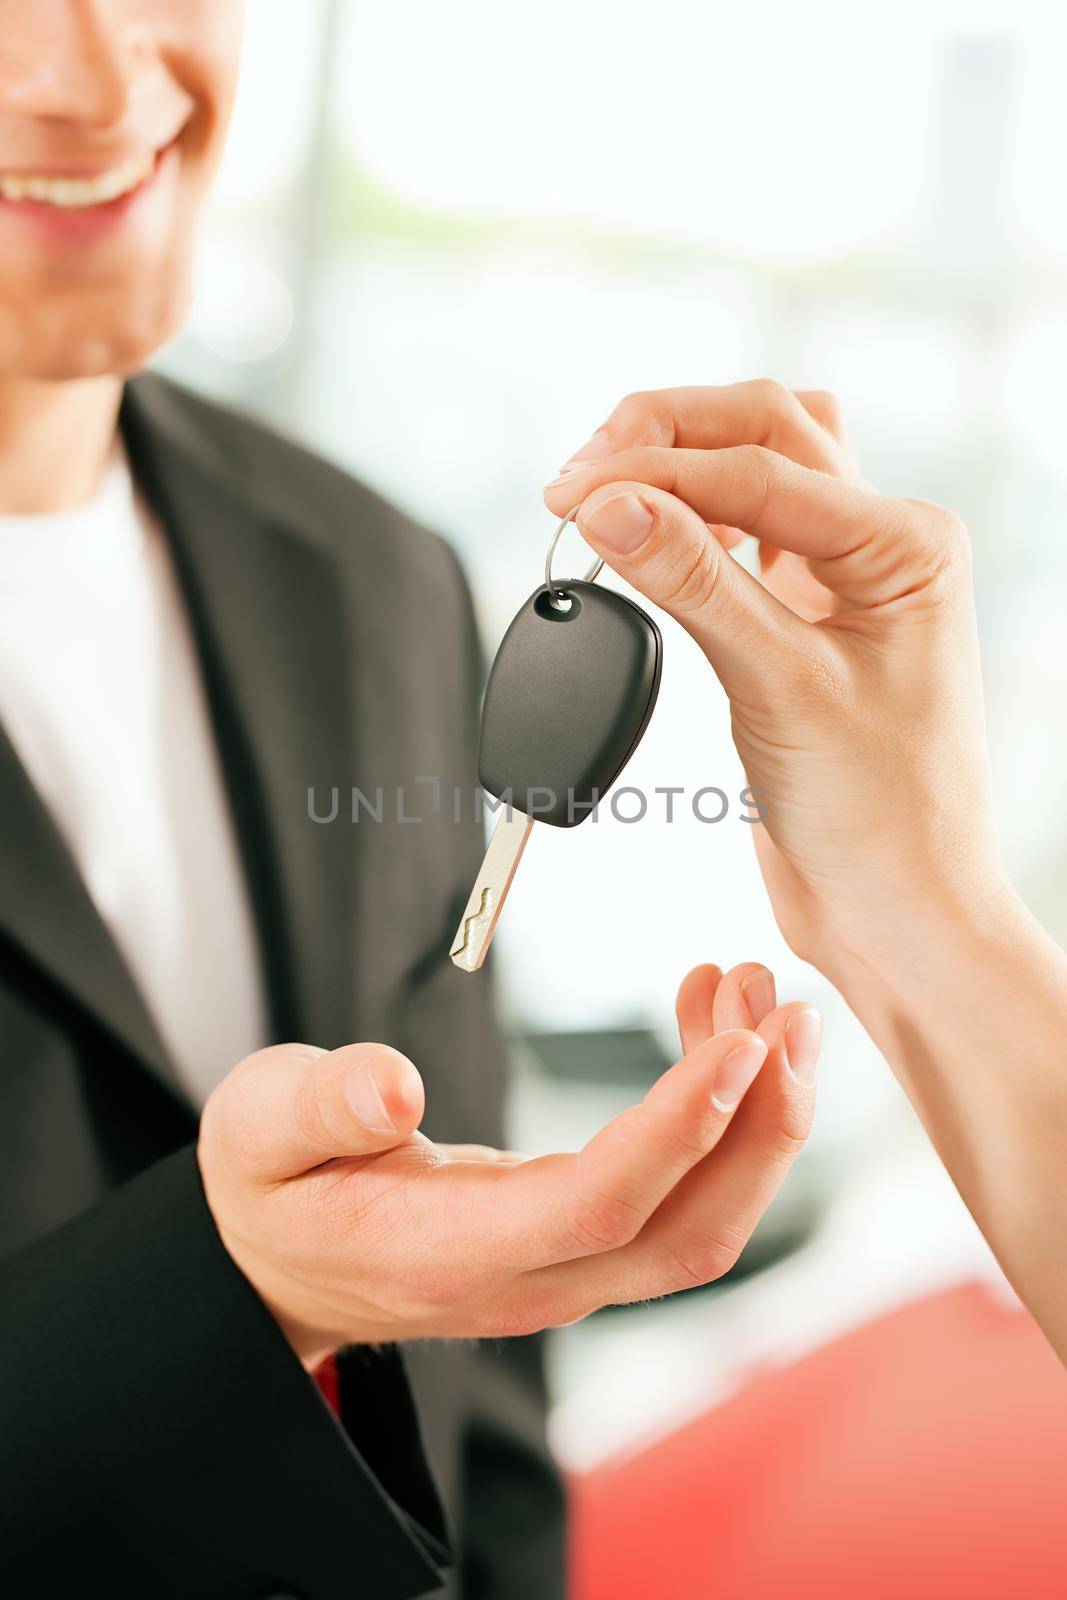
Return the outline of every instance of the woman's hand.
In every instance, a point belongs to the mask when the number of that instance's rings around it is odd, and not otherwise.
[[[981,684],[966,532],[953,514],[926,503],[882,497],[865,484],[848,449],[833,399],[759,381],[730,387],[669,390],[626,398],[544,494],[548,507],[561,516],[580,503],[577,524],[589,543],[624,579],[680,621],[701,645],[729,697],[735,741],[748,777],[766,809],[766,825],[755,829],[761,865],[780,926],[793,948],[839,982],[854,952],[912,939],[917,917],[982,907],[1006,894],[991,818]],[[759,540],[761,579],[752,576],[728,552],[744,532]]]
[[[812,1113],[820,1028],[819,1014],[800,1002],[776,1007],[773,976],[751,963],[722,976],[717,967],[698,967],[682,984],[676,1004],[684,1054],[637,1105],[613,1120],[579,1152],[531,1159],[480,1147],[434,1145],[416,1130],[424,1109],[421,1079],[409,1060],[383,1045],[351,1045],[328,1054],[303,1046],[277,1046],[245,1059],[215,1090],[205,1108],[198,1151],[205,1191],[223,1243],[310,1368],[345,1342],[515,1335],[574,1320],[606,1304],[646,1299],[715,1279],[732,1266],[806,1138]]]
[[[862,482],[831,399],[760,382],[728,388],[673,390],[626,399],[545,494],[549,507],[562,516],[579,502],[578,525],[590,544],[627,580],[677,618],[701,645],[730,698],[735,740],[751,784],[763,790],[767,824],[755,829],[761,864],[782,931],[797,952],[818,964],[843,993],[900,1076],[964,1198],[1005,1269],[1066,1361],[1067,1335],[1061,1216],[1067,1153],[1067,960],[1024,909],[1003,873],[991,818],[981,688],[967,538],[956,517],[927,503],[881,497]],[[761,582],[729,555],[739,529],[760,540]]]

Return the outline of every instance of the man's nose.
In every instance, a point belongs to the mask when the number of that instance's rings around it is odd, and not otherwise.
[[[0,108],[23,116],[102,129],[120,124],[128,107],[141,51],[138,32],[132,28],[128,0],[36,0],[26,9],[14,47],[0,56]]]

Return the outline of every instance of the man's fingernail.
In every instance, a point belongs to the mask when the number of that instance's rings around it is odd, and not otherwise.
[[[820,1014],[811,1007],[796,1014],[787,1023],[784,1034],[788,1067],[796,1079],[806,1088],[814,1084],[822,1034],[822,1019]]]
[[[738,1104],[755,1077],[766,1056],[767,1050],[764,1041],[755,1038],[735,1048],[719,1064],[712,1095],[713,1104],[721,1111],[732,1111]]]
[[[652,510],[633,492],[625,492],[602,502],[590,513],[578,518],[580,531],[591,533],[597,542],[612,552],[622,555],[631,554],[643,544],[651,530],[654,520]]]
[[[361,1062],[348,1076],[345,1086],[348,1101],[358,1120],[370,1131],[387,1133],[396,1131],[395,1123],[387,1110],[370,1062]]]
[[[575,463],[584,463],[601,459],[610,453],[610,444],[608,434],[605,429],[598,429],[582,447],[577,451],[565,462],[561,470],[564,474]]]
[[[744,980],[741,985],[741,992],[749,1012],[753,1026],[758,1026],[775,1006],[776,993],[773,975],[767,969],[762,969]]]

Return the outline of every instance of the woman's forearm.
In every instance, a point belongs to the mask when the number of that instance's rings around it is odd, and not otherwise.
[[[1067,1361],[1067,1255],[1056,1219],[1067,1199],[1067,957],[1042,930],[1010,887],[978,906],[929,901],[920,927],[871,954],[853,950],[830,976],[882,1050],[916,1108],[965,1201],[1006,1272],[1062,1357]]]

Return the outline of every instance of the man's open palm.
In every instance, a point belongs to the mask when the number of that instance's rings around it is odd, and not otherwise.
[[[417,1131],[425,1102],[420,1078],[410,1061],[384,1045],[351,1045],[326,1054],[303,1046],[278,1046],[247,1058],[221,1083],[205,1109],[199,1153],[207,1195],[226,1247],[272,1310],[308,1366],[343,1344],[420,1338],[510,1336],[572,1321],[604,1305],[645,1299],[711,1281],[732,1266],[802,1145],[811,1121],[820,1019],[803,1002],[777,1007],[769,971],[750,963],[723,975],[713,966],[698,967],[683,981],[676,1004],[684,1054],[636,1105],[609,1122],[580,1151],[528,1159],[478,1146],[436,1146]]]

